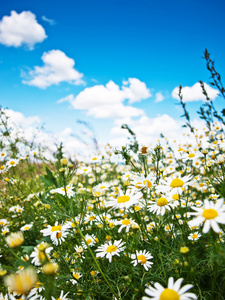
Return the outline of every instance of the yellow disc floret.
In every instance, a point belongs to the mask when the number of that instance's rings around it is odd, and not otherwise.
[[[170,187],[175,188],[181,187],[185,184],[184,183],[181,179],[177,178],[173,179],[170,185]]]
[[[117,247],[113,245],[109,246],[108,246],[106,250],[106,252],[115,252],[117,249]]]
[[[157,206],[164,206],[168,204],[168,200],[166,198],[162,197],[160,197],[157,201]]]
[[[204,209],[203,214],[202,212],[202,216],[206,219],[213,219],[217,217],[218,216],[218,212],[214,209]]]
[[[124,203],[129,201],[130,199],[130,197],[126,195],[118,197],[117,202],[118,203]]]
[[[180,298],[179,294],[175,291],[173,289],[165,288],[163,292],[161,294],[159,300],[179,300]]]

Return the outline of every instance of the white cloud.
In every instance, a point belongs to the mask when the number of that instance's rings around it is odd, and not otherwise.
[[[160,92],[156,93],[155,97],[156,95],[155,102],[158,103],[164,100],[165,99],[161,92]]]
[[[15,11],[11,11],[11,16],[4,16],[0,22],[0,43],[8,46],[19,47],[23,45],[27,45],[29,49],[33,49],[34,45],[43,41],[47,36],[44,29],[41,25],[37,23],[36,16],[29,11],[24,11],[19,14]]]
[[[78,72],[74,67],[75,61],[67,56],[65,53],[59,50],[53,50],[44,53],[41,58],[43,60],[44,66],[41,67],[37,66],[34,67],[34,70],[31,70],[28,75],[30,77],[29,80],[23,80],[23,83],[41,88],[45,88],[52,85],[56,85],[64,81],[75,85],[84,84],[83,79],[82,81],[83,74]]]
[[[130,78],[129,77],[128,82],[123,81],[124,86],[122,86],[122,90],[124,91],[124,97],[127,99],[129,99],[129,103],[139,102],[140,101],[144,99],[146,99],[152,96],[150,93],[150,90],[147,88],[145,83],[136,78]],[[130,84],[128,87],[124,85],[127,85]]]
[[[127,105],[122,104],[127,98],[130,103],[136,102],[151,97],[150,91],[147,88],[144,82],[142,82],[138,79],[134,78],[129,78],[127,82],[123,82],[123,86],[121,88],[116,84],[112,81],[110,81],[105,85],[95,85],[95,86],[86,88],[75,97],[71,94],[66,97],[59,100],[58,103],[62,102],[67,101],[71,104],[73,108],[78,109],[82,109],[87,110],[87,114],[93,116],[97,118],[106,118],[131,117],[135,117],[140,116],[144,114],[144,110]]]
[[[46,18],[48,17],[42,16],[42,20],[43,20],[50,24],[51,25],[55,25],[56,24],[54,20],[50,19]]]
[[[44,156],[49,159],[53,159],[53,154],[57,149],[56,145],[59,145],[62,141],[64,150],[70,157],[79,152],[84,155],[90,154],[90,143],[85,143],[77,136],[73,135],[73,130],[69,127],[66,128],[59,132],[55,133],[48,132],[44,129],[40,128],[41,121],[38,116],[33,116],[25,117],[22,113],[8,109],[3,109],[4,113],[8,118],[7,122],[9,127],[12,129],[10,135],[12,139],[15,139],[16,137],[25,138],[28,143],[34,142],[34,146],[42,145],[40,146],[47,149],[44,153]],[[29,154],[29,147],[20,147],[22,157],[27,155],[25,154]]]
[[[129,126],[136,135],[139,142],[146,145],[151,144],[155,145],[160,138],[160,133],[164,134],[168,139],[177,139],[181,134],[181,122],[177,121],[168,115],[164,114],[155,118],[150,118],[144,115],[139,118],[135,120],[129,119],[123,120],[125,119],[118,119],[115,121],[115,125],[111,130],[110,134],[116,138],[112,138],[112,143],[115,144],[115,142],[120,140],[123,141],[125,136],[129,136],[127,130],[121,128],[121,125],[125,123]]]
[[[187,86],[182,88],[183,101],[186,102],[198,101],[200,100],[205,101],[206,99],[207,98],[203,95],[201,86],[199,82],[198,82],[193,85],[194,86],[189,87]],[[213,101],[218,95],[218,91],[210,86],[208,84],[204,83],[204,86],[207,93],[210,99],[211,98]],[[179,87],[176,87],[172,92],[172,97],[179,100],[179,96],[178,95],[179,91]]]

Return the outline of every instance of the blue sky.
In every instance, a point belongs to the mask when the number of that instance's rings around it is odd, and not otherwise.
[[[54,133],[63,132],[79,134],[81,129],[77,122],[78,118],[91,124],[95,130],[98,139],[102,142],[123,140],[123,135],[118,128],[125,121],[139,133],[143,128],[154,127],[157,134],[160,129],[158,125],[164,123],[166,127],[177,128],[173,120],[180,122],[181,110],[174,104],[178,102],[172,95],[173,90],[180,84],[184,87],[192,87],[200,80],[209,83],[209,74],[202,58],[205,47],[210,53],[223,80],[225,73],[224,49],[225,1],[162,0],[116,1],[65,0],[61,1],[44,0],[37,1],[17,0],[5,1],[1,0],[0,21],[0,104],[4,107],[22,113],[25,118],[38,115],[40,124],[44,123],[47,130]],[[191,89],[187,91],[187,107],[193,115],[203,101],[192,96],[196,90]],[[211,89],[210,93],[220,111],[223,106],[223,102]],[[41,73],[45,72],[45,77],[40,78]],[[54,79],[49,77],[53,71]],[[58,67],[57,61],[62,62]],[[147,129],[145,135],[149,134]]]

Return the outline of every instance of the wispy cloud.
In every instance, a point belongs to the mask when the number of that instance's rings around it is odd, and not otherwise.
[[[0,22],[0,43],[6,45],[6,46],[19,47],[23,45],[27,45],[30,50],[32,50],[35,44],[43,41],[47,36],[43,27],[37,22],[35,14],[34,14],[29,11],[24,11],[19,14],[15,11],[11,11],[11,16],[4,16]]]
[[[165,98],[161,92],[157,92],[159,93],[156,93],[155,98],[155,102],[157,103],[163,101]]]
[[[50,25],[54,25],[57,23],[52,19],[50,19],[44,16],[42,16],[42,20],[43,20],[50,24]]]
[[[65,53],[59,50],[53,50],[44,53],[41,58],[44,64],[42,67],[36,66],[29,72],[25,75],[30,78],[22,81],[23,83],[31,86],[35,86],[44,89],[52,85],[57,85],[62,82],[67,82],[71,84],[77,85],[84,84],[84,81],[82,80],[83,74],[78,72],[74,67],[75,63],[73,59],[68,57]]]

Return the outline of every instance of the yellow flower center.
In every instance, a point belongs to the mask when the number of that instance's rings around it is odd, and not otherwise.
[[[90,216],[89,219],[91,221],[92,221],[96,218],[94,216]]]
[[[179,194],[173,194],[172,199],[175,200],[179,200]]]
[[[141,187],[141,182],[137,182],[135,185],[135,189],[136,188],[140,189]]]
[[[188,158],[192,158],[196,156],[195,155],[194,153],[189,153]]]
[[[46,260],[46,256],[44,251],[38,251],[38,258],[40,262],[44,262]]]
[[[130,225],[130,223],[131,223],[129,219],[124,219],[123,221],[122,219],[122,224],[125,225]]]
[[[55,226],[52,226],[51,230],[52,232],[61,230],[62,227],[59,225]]]
[[[163,292],[160,295],[160,296],[159,300],[179,300],[180,298],[179,294],[175,291],[173,289],[165,288]]]
[[[79,279],[80,275],[79,277],[79,274],[75,274],[77,273],[73,274],[73,276],[75,279]]]
[[[86,241],[88,245],[91,243],[91,239],[87,239]]]
[[[199,187],[203,187],[204,185],[204,183],[199,183]]]
[[[113,245],[109,246],[108,246],[106,250],[106,252],[111,252],[109,253],[114,252],[117,250],[117,247]]]
[[[173,179],[170,185],[170,187],[174,188],[181,187],[185,184],[184,183],[181,179],[177,178]]]
[[[198,234],[192,234],[192,238],[194,239],[198,238]]]
[[[129,201],[130,199],[130,197],[126,195],[118,197],[117,202],[118,203],[124,203]]]
[[[10,165],[14,165],[15,163],[15,161],[10,161]]]
[[[29,230],[30,227],[29,226],[25,226],[24,229],[25,230]]]
[[[139,263],[140,262],[141,264],[145,264],[147,260],[145,256],[143,255],[139,255],[137,258]]]
[[[166,198],[162,197],[160,197],[157,201],[157,206],[164,206],[168,204],[168,202]]]
[[[147,180],[145,180],[144,183],[145,186],[147,186],[147,188],[151,188],[152,186],[152,185],[151,181]]]
[[[204,209],[203,214],[202,212],[202,216],[206,219],[213,219],[217,217],[218,216],[218,212],[214,209]]]
[[[105,189],[107,187],[105,186],[101,186],[100,189]]]

